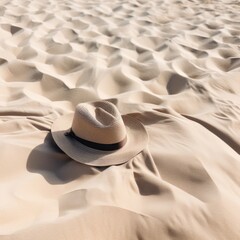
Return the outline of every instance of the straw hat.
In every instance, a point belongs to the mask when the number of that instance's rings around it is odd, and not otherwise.
[[[148,140],[148,135],[143,125],[135,119],[127,115],[121,115],[115,105],[107,101],[96,101],[98,102],[84,103],[80,103],[76,108],[74,113],[62,116],[53,123],[51,131],[54,140],[59,147],[71,158],[81,163],[94,166],[105,166],[121,164],[128,161],[142,151],[146,145]]]

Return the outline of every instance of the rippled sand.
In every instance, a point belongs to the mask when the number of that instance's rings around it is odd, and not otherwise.
[[[75,0],[70,1],[48,0],[2,0],[0,10],[0,204],[0,240],[60,239],[114,240],[133,239],[220,240],[239,240],[240,200],[240,50],[240,6],[238,1],[164,0],[131,0],[127,1]],[[76,104],[93,100],[106,99],[116,104],[122,114],[129,114],[143,123],[149,135],[149,143],[145,150],[130,161],[122,165],[105,168],[88,167],[71,160],[56,146],[49,131],[54,120],[64,114],[74,111]]]

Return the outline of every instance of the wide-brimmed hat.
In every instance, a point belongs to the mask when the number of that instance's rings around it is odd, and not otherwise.
[[[57,119],[53,124],[51,130],[53,138],[57,145],[71,158],[81,163],[94,166],[102,166],[117,165],[128,161],[142,151],[146,146],[148,139],[147,133],[143,125],[138,121],[128,115],[121,115],[116,106],[110,102],[106,101],[97,101],[95,102],[81,103],[76,106],[75,113],[64,115]]]

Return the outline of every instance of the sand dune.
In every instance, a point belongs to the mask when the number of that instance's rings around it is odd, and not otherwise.
[[[240,168],[240,30],[239,2],[231,0],[213,1],[189,0],[138,0],[122,1],[78,0],[68,1],[46,0],[3,0],[0,7],[0,142],[0,240],[43,239],[110,239],[177,239],[236,240],[240,238],[239,222]],[[149,143],[142,152],[125,164],[107,167],[90,167],[73,161],[56,146],[50,134],[52,123],[61,115],[72,112],[78,103],[98,100],[105,99],[115,104],[122,114],[129,114],[143,123],[149,135]]]

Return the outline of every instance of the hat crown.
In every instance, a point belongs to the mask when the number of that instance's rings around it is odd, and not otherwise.
[[[119,142],[123,140],[126,136],[126,131],[125,126],[120,113],[115,105],[109,102],[105,101],[97,101],[99,102],[87,103],[82,103],[77,106],[74,115],[72,123],[72,130],[77,137],[93,142],[97,143],[106,144],[111,144]]]

